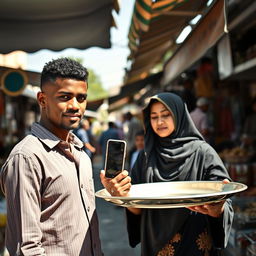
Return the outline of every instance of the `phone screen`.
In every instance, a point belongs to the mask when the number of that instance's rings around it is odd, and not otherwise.
[[[105,164],[105,168],[106,174],[105,172],[106,177],[112,178],[116,176],[118,174],[123,171],[126,152],[126,142],[121,140],[108,140],[107,145],[106,157]]]

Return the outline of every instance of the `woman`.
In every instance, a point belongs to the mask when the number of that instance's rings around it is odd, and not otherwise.
[[[179,96],[171,93],[161,93],[152,97],[143,112],[144,116],[145,136],[145,149],[140,154],[131,172],[131,179],[126,171],[123,172],[113,179],[109,180],[104,177],[104,172],[101,173],[101,179],[104,186],[114,195],[118,195],[123,196],[128,194],[130,187],[130,179],[132,184],[156,182],[201,180],[223,180],[228,183],[229,176],[222,162],[213,148],[204,141],[201,135],[195,127],[190,117],[185,105]],[[226,200],[218,203],[186,208],[166,209],[148,209],[128,208],[127,213],[127,222],[130,245],[134,247],[141,242],[141,256],[177,256],[194,255],[198,256],[203,255],[218,255],[218,248],[222,248],[226,246],[233,217],[233,212],[230,200]]]

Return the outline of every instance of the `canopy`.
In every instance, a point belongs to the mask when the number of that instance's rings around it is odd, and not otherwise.
[[[48,49],[58,51],[68,48],[72,48],[85,49],[94,46],[105,48],[111,48],[110,37],[110,27],[114,24],[112,16],[112,9],[118,10],[117,0],[54,0],[56,1],[48,0],[41,1],[27,0],[20,1],[18,0],[0,0],[0,53],[5,54],[15,50],[20,50],[31,53],[43,49]]]
[[[132,82],[143,78],[149,75],[154,67],[158,64],[164,62],[163,58],[167,51],[174,51],[177,46],[174,42],[183,29],[188,25],[191,20],[199,14],[202,14],[207,7],[207,1],[203,0],[167,0],[163,1],[141,0],[137,0],[134,10],[129,33],[129,42],[131,66],[130,70],[127,73],[127,83]]]

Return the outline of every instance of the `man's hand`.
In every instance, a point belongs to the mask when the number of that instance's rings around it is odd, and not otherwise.
[[[206,214],[212,217],[216,217],[217,218],[221,216],[224,211],[224,208],[225,200],[222,201],[217,203],[214,203],[202,205],[190,207],[186,207],[192,211],[198,212],[204,214]],[[223,182],[225,184],[229,183],[230,181],[226,179],[224,179]]]
[[[129,175],[128,177],[128,172],[125,170],[113,178],[106,178],[105,176],[105,172],[103,169],[100,174],[100,178],[103,185],[112,196],[127,196],[130,190],[131,186],[131,179]]]

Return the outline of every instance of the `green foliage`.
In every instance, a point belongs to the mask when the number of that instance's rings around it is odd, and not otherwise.
[[[88,88],[88,99],[89,101],[106,98],[108,95],[107,91],[102,87],[102,84],[99,77],[93,70],[89,69],[88,68],[89,73]]]
[[[86,98],[90,101],[101,99],[108,97],[108,92],[103,88],[102,83],[99,76],[92,70],[90,69],[88,69],[89,75],[88,86],[89,84],[88,91],[88,98]],[[72,59],[80,63],[81,64],[83,64],[83,58],[70,56],[68,58]]]

